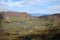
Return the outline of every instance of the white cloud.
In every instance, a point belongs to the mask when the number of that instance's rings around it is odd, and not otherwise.
[[[24,4],[35,5],[43,5],[48,3],[52,0],[22,0],[26,3]]]
[[[60,5],[54,5],[52,6],[51,6],[47,9],[52,10],[56,10],[60,9]]]
[[[24,1],[14,2],[11,0],[7,0],[7,2],[4,2],[4,0],[2,1],[0,1],[0,4],[8,5],[10,7],[16,6],[23,7],[22,3],[24,3]]]
[[[17,11],[35,12],[34,13],[51,13],[51,12],[54,12],[56,10],[60,9],[60,5],[58,5],[56,3],[54,4],[54,1],[56,1],[56,0],[53,0],[53,1],[52,0],[21,0],[21,1],[16,1],[16,2],[13,1],[12,0],[7,0],[7,2],[5,2],[5,0],[0,0],[0,10],[10,10],[10,9],[13,10],[13,7],[15,7],[15,11],[17,9]],[[37,6],[44,6],[45,8],[41,8],[41,7],[38,8]],[[1,4],[6,5],[6,6],[1,6]],[[53,5],[50,5],[50,4],[53,4]],[[21,10],[18,10],[20,8]],[[57,0],[58,1],[58,0]],[[56,12],[57,12],[57,11]]]
[[[12,7],[21,7],[19,8],[24,7],[23,3],[25,2],[23,1],[14,2],[11,0],[7,0],[7,2],[4,0],[0,0],[0,11],[13,11]]]
[[[50,6],[45,9],[35,10],[35,12],[47,14],[48,12],[48,14],[59,13],[60,11],[57,10],[60,10],[60,5],[52,5],[54,6]]]

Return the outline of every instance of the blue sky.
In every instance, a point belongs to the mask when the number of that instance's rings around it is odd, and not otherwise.
[[[47,14],[60,13],[60,0],[0,0],[0,11],[10,11],[23,12],[34,13],[41,14],[39,13]]]

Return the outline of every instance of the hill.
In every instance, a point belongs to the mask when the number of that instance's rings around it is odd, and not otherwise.
[[[47,20],[54,20],[52,21],[60,19],[60,13],[56,13],[54,14],[48,15],[40,16],[39,18]]]
[[[5,16],[3,17],[8,17],[12,18],[16,17],[25,18],[31,18],[32,16],[32,15],[25,12],[0,12],[0,14],[3,14]]]
[[[60,20],[59,19],[60,19],[60,14],[46,15],[45,16],[36,17],[34,16],[34,17],[32,15],[25,12],[0,12],[0,40],[55,40],[56,39],[56,40],[60,40]],[[50,22],[51,20],[54,20],[53,22]],[[32,18],[32,19],[31,19]],[[58,19],[58,20],[57,20]],[[56,21],[55,21],[56,20]]]

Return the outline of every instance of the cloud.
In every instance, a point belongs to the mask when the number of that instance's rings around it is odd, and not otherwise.
[[[29,5],[34,5],[32,6],[37,5],[42,5],[46,4],[50,2],[50,0],[23,0],[24,2],[24,4]]]
[[[60,1],[58,0],[0,0],[0,10],[6,10],[19,11],[19,12],[22,11],[32,13],[46,13],[44,14],[49,13],[60,12]],[[2,7],[2,5],[3,5],[3,6]]]
[[[49,9],[50,10],[56,10],[60,9],[60,5],[52,5],[54,6],[50,6]]]
[[[58,13],[60,12],[60,5],[52,5],[54,6],[50,6],[45,9],[35,10],[35,12],[47,14]]]
[[[5,0],[7,1],[3,0],[0,0],[0,11],[10,11],[8,10],[12,11],[14,9],[11,7],[24,7],[23,3],[25,2],[23,1],[14,2],[11,0]]]
[[[8,5],[10,7],[16,6],[23,7],[22,3],[24,3],[24,1],[13,2],[12,0],[7,0],[7,2],[6,2],[3,0],[4,1],[0,1],[0,4]]]

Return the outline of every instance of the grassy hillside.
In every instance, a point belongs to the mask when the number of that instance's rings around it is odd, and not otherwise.
[[[1,28],[0,32],[1,30],[0,35],[0,40],[56,40],[54,39],[59,40],[60,40],[60,37],[59,39],[60,35],[60,19],[52,21],[51,20],[47,20],[41,19],[37,17],[29,18],[24,18],[16,17],[12,18],[7,16],[3,17],[2,15],[3,18],[1,19],[0,17],[0,30]]]
[[[7,17],[4,19],[3,28],[6,32],[17,32],[17,30],[20,34],[21,33],[25,31],[29,33],[30,30],[34,31],[39,30],[40,30],[40,31],[44,29],[45,27],[45,23],[48,22],[41,19],[35,18],[31,19],[27,18],[13,18],[15,19]],[[43,26],[43,29],[42,28]]]

